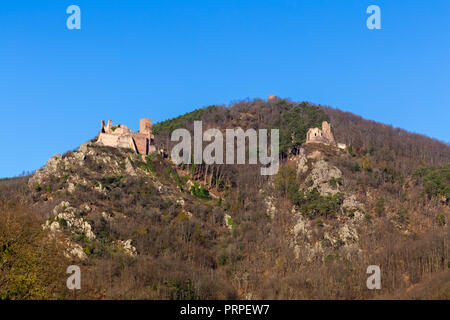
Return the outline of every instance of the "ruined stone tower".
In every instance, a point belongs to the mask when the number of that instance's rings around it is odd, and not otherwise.
[[[146,134],[150,134],[151,136],[152,130],[152,119],[145,118],[141,118],[143,119],[140,119],[140,133]]]
[[[327,121],[323,121],[322,124],[322,129],[316,128],[310,128],[307,133],[306,139],[306,143],[322,143],[335,146],[336,144],[334,137],[331,130],[331,126]]]
[[[330,144],[334,145],[336,144],[335,142],[334,135],[333,135],[331,130],[331,126],[327,121],[323,121],[322,124],[322,130],[325,140]]]

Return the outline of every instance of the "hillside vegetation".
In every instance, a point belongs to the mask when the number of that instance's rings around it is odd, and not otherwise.
[[[170,132],[179,127],[193,131],[193,120],[203,120],[203,128],[280,128],[281,167],[275,176],[260,176],[259,165],[174,165],[164,154],[138,155],[129,150],[100,147],[93,140],[66,154],[52,157],[45,166],[29,177],[0,181],[0,268],[0,299],[346,299],[408,298],[431,299],[450,299],[449,224],[450,148],[447,144],[326,107],[280,99],[268,102],[257,99],[237,103],[231,106],[210,106],[154,125],[155,141],[160,149],[171,150]],[[330,121],[336,141],[348,145],[345,150],[322,144],[304,144],[309,127],[319,127],[324,120]],[[78,264],[82,270],[82,289],[75,294],[65,288],[65,267]],[[382,290],[368,290],[366,268],[370,265],[379,265],[382,272]]]

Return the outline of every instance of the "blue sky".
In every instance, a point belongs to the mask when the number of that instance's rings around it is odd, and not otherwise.
[[[0,177],[12,176],[41,167],[51,156],[77,147],[98,133],[101,119],[111,119],[137,129],[139,117],[149,116],[156,122],[211,104],[228,104],[234,100],[267,96],[273,94],[299,101],[305,100],[342,109],[378,121],[449,142],[450,72],[450,0],[371,1],[359,0],[278,0],[140,1],[54,1],[4,0],[0,8],[0,114],[2,123],[0,145]],[[382,30],[368,30],[366,26],[366,8],[373,3],[381,8]],[[81,30],[67,30],[66,25],[66,9],[71,3],[81,7]]]

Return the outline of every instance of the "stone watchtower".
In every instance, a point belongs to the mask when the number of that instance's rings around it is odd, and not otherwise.
[[[333,145],[337,144],[335,142],[334,135],[333,135],[331,130],[331,126],[327,121],[323,121],[322,124],[322,130],[324,137],[329,144]]]
[[[334,137],[334,136],[331,130],[331,126],[327,121],[323,121],[322,124],[322,129],[316,128],[310,128],[307,133],[306,139],[306,143],[322,143],[335,146],[336,144]]]
[[[151,135],[152,133],[152,119],[145,118],[141,118],[143,119],[140,119],[140,133],[147,134]]]

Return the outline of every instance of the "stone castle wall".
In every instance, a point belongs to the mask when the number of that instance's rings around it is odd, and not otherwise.
[[[133,133],[133,137],[134,143],[138,153],[143,154],[148,154],[148,147],[149,143],[148,138],[146,135],[139,133]]]
[[[140,120],[140,132],[134,132],[126,126],[121,124],[114,126],[110,119],[105,127],[105,121],[101,121],[101,129],[96,144],[107,146],[118,148],[130,148],[140,154],[148,154],[157,150],[154,144],[154,137],[152,133],[152,119],[144,118]]]

